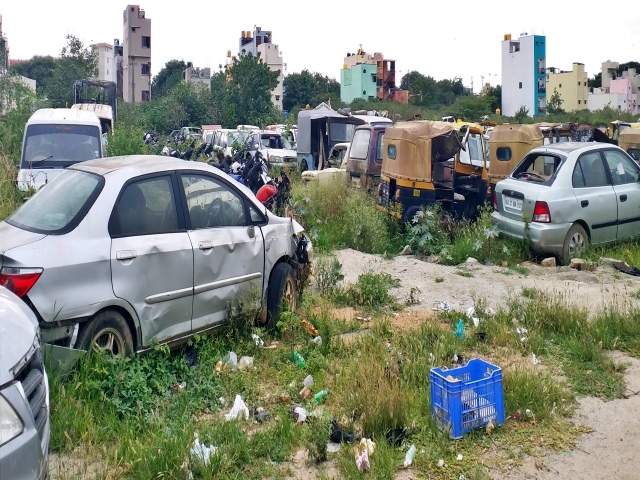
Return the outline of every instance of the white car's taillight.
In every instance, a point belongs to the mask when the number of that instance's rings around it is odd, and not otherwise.
[[[550,211],[548,206],[546,202],[536,201],[533,214],[532,221],[540,223],[551,223]]]
[[[43,268],[37,268],[4,267],[0,269],[0,285],[3,286],[12,292],[17,296],[21,298],[25,296],[33,286],[42,274]]]

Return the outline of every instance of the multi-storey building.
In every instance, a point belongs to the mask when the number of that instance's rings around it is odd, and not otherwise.
[[[123,33],[123,56],[122,60],[123,76],[123,99],[128,102],[150,101],[151,97],[151,20],[145,16],[145,11],[137,5],[128,5],[123,13],[124,26]]]
[[[513,40],[510,34],[506,34],[502,43],[502,115],[513,116],[523,105],[527,110],[529,115],[540,115],[546,113],[546,40],[544,36],[522,33],[518,40]]]
[[[91,44],[92,51],[96,57],[96,71],[95,80],[104,81],[113,81],[115,73],[113,53],[113,46],[106,43]]]
[[[239,41],[239,52],[241,55],[250,53],[254,56],[259,56],[268,66],[273,71],[279,71],[278,83],[276,87],[272,92],[272,103],[282,111],[283,105],[283,85],[285,65],[281,53],[277,44],[272,43],[272,31],[264,31],[259,27],[255,27],[254,32],[248,31],[242,31]]]
[[[588,95],[589,91],[587,74],[585,70],[584,64],[574,62],[572,71],[565,71],[555,68],[548,68],[546,85],[547,95],[547,101],[557,91],[562,100],[561,109],[567,112],[579,110],[583,110],[588,108]]]
[[[408,103],[408,91],[396,89],[396,73],[395,60],[385,59],[381,53],[367,54],[361,47],[356,54],[348,53],[344,60],[340,78],[341,91],[340,95],[343,102],[349,103],[358,98],[370,100],[376,98],[383,100],[391,100],[403,103]]]

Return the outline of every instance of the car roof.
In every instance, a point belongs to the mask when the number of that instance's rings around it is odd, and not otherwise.
[[[615,147],[615,145],[601,142],[577,142],[572,141],[568,142],[560,142],[546,145],[533,149],[532,152],[549,151],[555,151],[567,155],[575,151],[582,150],[591,150],[601,148]]]
[[[83,124],[100,125],[99,119],[95,112],[76,108],[46,108],[37,110],[29,119],[27,123],[30,124],[39,124],[57,122],[63,121],[70,124]]]
[[[78,163],[67,168],[71,169],[80,170],[104,176],[111,172],[118,171],[131,174],[129,176],[137,176],[146,174],[187,168],[211,171],[216,169],[203,162],[181,160],[174,157],[155,155],[127,155],[129,156],[106,157]]]

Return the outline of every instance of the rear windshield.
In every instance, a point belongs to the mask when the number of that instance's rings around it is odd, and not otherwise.
[[[10,224],[21,229],[43,234],[62,234],[67,233],[75,228],[86,214],[100,192],[104,183],[103,177],[75,170],[64,170],[48,184],[43,187],[25,203],[10,217],[6,221]]]
[[[21,165],[21,169],[54,167],[61,168],[79,162],[102,157],[102,145],[99,127],[86,125],[52,124],[32,124],[27,127],[24,143]]]
[[[355,134],[351,143],[350,152],[349,157],[356,159],[360,159],[362,160],[367,159],[370,139],[371,131],[367,129],[357,130]]]
[[[565,158],[558,155],[531,153],[525,157],[512,173],[512,177],[529,182],[545,184],[551,184],[557,173],[561,168]]]

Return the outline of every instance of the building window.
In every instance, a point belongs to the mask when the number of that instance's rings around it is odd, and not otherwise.
[[[150,66],[147,64],[143,64],[141,65],[142,69],[142,75],[150,75]]]
[[[151,48],[150,41],[150,36],[142,36],[142,48]]]
[[[148,90],[143,90],[141,93],[142,102],[143,101],[150,101],[150,91]]]
[[[559,84],[559,88],[562,88],[562,84]]]
[[[580,105],[581,104],[581,100],[578,100],[578,104]]]
[[[280,95],[275,95],[276,102],[277,101],[281,100],[280,99]]]
[[[519,89],[522,89],[522,82],[519,82]]]
[[[107,57],[106,62],[108,64],[110,59]]]
[[[107,69],[106,74],[109,75],[109,70],[108,71]]]

